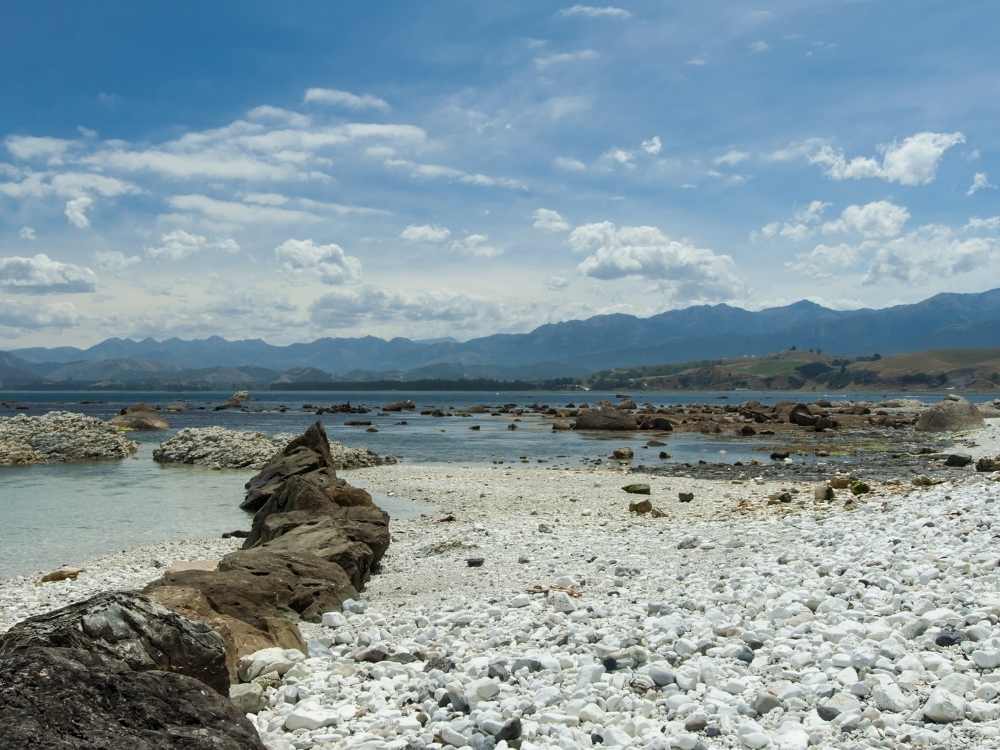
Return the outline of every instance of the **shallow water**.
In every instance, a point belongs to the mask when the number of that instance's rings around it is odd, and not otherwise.
[[[185,466],[160,466],[151,460],[152,448],[182,427],[213,425],[266,432],[300,432],[317,417],[301,410],[303,404],[327,405],[346,402],[375,406],[402,399],[413,399],[419,408],[462,408],[477,404],[534,403],[561,405],[615,398],[615,393],[533,392],[270,392],[254,393],[253,412],[210,410],[230,393],[44,392],[0,392],[0,400],[27,406],[26,412],[0,408],[0,417],[19,413],[38,414],[57,409],[110,417],[125,405],[142,401],[158,404],[184,400],[194,407],[182,414],[166,414],[171,431],[132,434],[142,447],[136,457],[114,462],[0,468],[0,577],[75,563],[132,546],[197,536],[209,536],[248,526],[250,518],[238,508],[250,471],[221,471]],[[584,459],[607,456],[613,447],[633,447],[637,463],[657,464],[659,450],[670,452],[672,462],[745,462],[762,456],[763,441],[736,440],[686,433],[655,435],[667,445],[646,449],[651,434],[552,432],[550,422],[527,416],[511,431],[512,418],[483,415],[436,418],[408,412],[381,416],[374,411],[364,415],[325,414],[320,418],[333,440],[400,457],[410,463],[456,462],[467,463],[541,461],[548,466],[579,467]],[[822,394],[735,392],[641,394],[637,400],[659,404],[794,400],[821,398]],[[403,499],[380,497],[377,501],[395,517],[427,509]],[[913,397],[913,394],[837,394],[830,399]],[[374,433],[342,424],[349,419],[370,420],[380,432]],[[286,413],[276,411],[281,404],[289,406]]]

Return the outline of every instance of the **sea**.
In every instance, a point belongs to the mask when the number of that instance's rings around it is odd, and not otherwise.
[[[460,411],[473,405],[544,404],[555,407],[617,399],[618,393],[562,391],[547,392],[255,391],[245,410],[215,411],[233,392],[112,392],[0,391],[0,401],[27,408],[16,411],[0,407],[0,417],[23,413],[36,416],[54,410],[79,412],[106,419],[138,401],[161,406],[180,401],[189,406],[184,412],[164,415],[172,427],[165,431],[131,433],[141,447],[134,457],[119,461],[0,468],[0,579],[73,564],[138,545],[217,534],[249,526],[249,516],[238,508],[252,471],[161,465],[152,460],[152,449],[180,429],[210,425],[269,433],[299,433],[319,418],[332,440],[398,457],[405,463],[480,464],[498,462],[572,468],[609,454],[612,448],[632,447],[638,462],[661,463],[657,456],[662,449],[670,454],[668,461],[680,463],[748,461],[766,456],[763,441],[683,433],[657,435],[667,446],[646,449],[650,434],[553,432],[549,421],[527,415],[510,431],[511,416],[421,416],[420,410]],[[754,399],[766,404],[786,400],[881,400],[891,398],[918,398],[933,403],[944,394],[865,392],[818,393],[737,391],[685,392],[634,393],[637,402],[664,405],[695,403],[738,403]],[[427,512],[431,509],[409,498],[377,496],[375,500],[395,518]],[[367,415],[313,414],[302,406],[328,406],[347,403],[372,409]],[[416,412],[379,414],[382,404],[411,399],[417,406]],[[350,420],[372,421],[378,432],[343,424]],[[975,401],[986,400],[983,394],[962,394]],[[815,461],[813,456],[799,456],[794,460]]]

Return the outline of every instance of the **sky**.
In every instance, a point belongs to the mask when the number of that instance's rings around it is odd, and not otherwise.
[[[815,0],[748,2],[633,0],[593,5],[543,1],[215,2],[78,3],[6,0],[0,78],[0,347],[90,345],[110,336],[262,338],[278,344],[330,336],[473,337],[606,313],[649,315],[688,305],[726,303],[755,310],[807,299],[839,309],[911,303],[943,291],[974,292],[1000,286],[1000,58],[995,37],[1000,8],[994,1]]]

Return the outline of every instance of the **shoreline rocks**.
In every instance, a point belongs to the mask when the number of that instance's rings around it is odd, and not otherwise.
[[[153,450],[153,459],[160,463],[168,464],[172,463],[202,466],[215,469],[261,469],[296,436],[283,433],[273,435],[257,432],[234,430],[213,426],[212,427],[188,428],[181,430]],[[396,459],[388,456],[383,457],[365,448],[352,448],[336,442],[330,444],[331,465],[337,469],[352,469],[396,463]]]
[[[169,428],[169,423],[158,413],[159,409],[144,403],[140,403],[122,409],[119,414],[109,420],[112,425],[127,430],[164,430]]]
[[[919,417],[914,428],[920,432],[953,432],[977,429],[983,427],[985,423],[982,415],[974,404],[962,398],[956,397],[946,399],[925,410]]]
[[[129,457],[138,450],[138,444],[130,440],[116,427],[97,418],[71,412],[53,411],[41,416],[29,416],[21,414],[7,418],[0,417],[0,465],[21,465],[45,463],[63,463],[102,460],[119,460]]]

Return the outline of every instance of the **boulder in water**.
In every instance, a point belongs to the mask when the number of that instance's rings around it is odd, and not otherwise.
[[[607,404],[596,409],[581,410],[576,418],[575,426],[577,430],[629,431],[638,429],[637,419],[631,414],[619,410]]]

